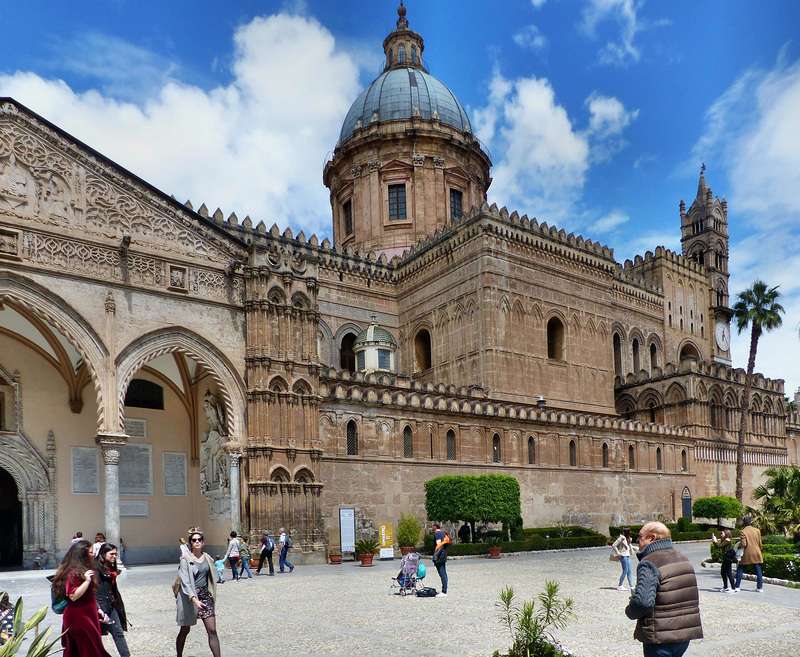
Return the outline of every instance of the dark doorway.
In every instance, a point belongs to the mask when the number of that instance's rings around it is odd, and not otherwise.
[[[691,494],[688,487],[684,487],[681,497],[682,505],[682,516],[687,518],[692,519],[692,499]]]
[[[0,467],[0,529],[0,568],[21,567],[23,551],[22,540],[22,505],[19,499],[16,483],[11,475],[5,470]]]

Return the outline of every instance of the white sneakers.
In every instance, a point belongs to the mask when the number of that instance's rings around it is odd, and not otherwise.
[[[736,587],[738,588],[734,588],[733,591],[734,593],[738,593],[740,592],[740,588]]]
[[[720,591],[724,593],[729,593],[733,592],[733,589],[729,587],[725,588],[721,588]]]
[[[624,586],[618,586],[618,591],[624,591],[629,590]]]
[[[435,597],[447,597],[447,593],[440,592],[438,593],[437,593]]]
[[[762,588],[757,588],[756,591],[756,593],[764,593],[764,589]]]

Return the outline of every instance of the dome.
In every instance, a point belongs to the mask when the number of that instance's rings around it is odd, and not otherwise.
[[[418,116],[424,119],[430,119],[437,115],[441,122],[464,132],[472,133],[471,124],[464,108],[452,92],[440,81],[418,68],[404,67],[386,71],[370,84],[357,98],[346,115],[341,131],[339,141],[341,143],[354,134],[359,120],[364,127],[373,122],[373,115],[377,112],[377,121],[387,121],[397,119],[406,119]]]
[[[387,343],[395,347],[397,346],[395,339],[389,331],[375,324],[372,324],[359,334],[353,344],[354,348],[360,345],[377,342]]]

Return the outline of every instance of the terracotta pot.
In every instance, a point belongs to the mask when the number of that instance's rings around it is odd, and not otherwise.
[[[360,554],[361,567],[367,567],[372,566],[374,555],[370,553],[370,554]]]
[[[410,553],[415,552],[415,547],[413,546],[402,546],[400,547],[401,553],[401,555],[404,556]]]
[[[342,562],[342,555],[340,554],[329,554],[330,564],[341,564]]]
[[[502,546],[491,546],[488,548],[489,552],[489,558],[494,559],[500,559],[501,547]]]

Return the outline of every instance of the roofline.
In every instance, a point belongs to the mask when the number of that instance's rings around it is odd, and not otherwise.
[[[245,249],[249,246],[246,242],[228,232],[206,217],[204,217],[138,176],[56,125],[18,101],[13,98],[5,96],[0,96],[0,104],[9,103],[63,137],[70,141],[107,165],[117,170],[137,183],[143,186],[166,202],[172,205],[177,209],[192,215],[194,219]]]

